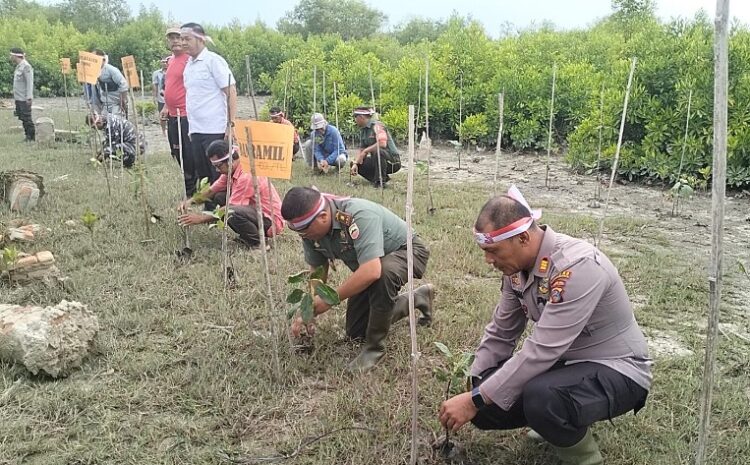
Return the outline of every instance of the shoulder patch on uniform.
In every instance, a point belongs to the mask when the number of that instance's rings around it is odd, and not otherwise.
[[[356,240],[360,235],[360,231],[356,223],[352,223],[349,227],[349,235],[351,236],[352,240]]]
[[[335,217],[336,221],[346,226],[350,226],[352,223],[353,218],[351,214],[341,211],[337,211]]]
[[[563,297],[564,289],[561,287],[556,287],[551,289],[549,302],[554,304],[559,303],[563,301]]]
[[[510,281],[511,279],[511,284],[513,288],[517,288],[521,286],[520,278],[518,274],[516,273],[512,275],[511,274]]]
[[[544,273],[548,271],[549,265],[549,260],[546,256],[540,261],[539,270],[540,273]]]

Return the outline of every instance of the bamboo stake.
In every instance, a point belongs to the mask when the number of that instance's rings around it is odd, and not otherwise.
[[[341,129],[339,123],[338,103],[337,96],[337,85],[336,81],[333,81],[334,110],[335,114],[336,127],[340,133]],[[337,173],[337,180],[340,185],[341,179],[341,172],[342,166],[338,166]]]
[[[411,391],[412,397],[411,446],[410,465],[416,465],[418,456],[418,370],[419,352],[416,329],[416,319],[414,303],[413,249],[413,234],[407,234],[407,255],[409,322],[411,345],[411,370],[412,380]],[[414,162],[415,152],[415,111],[414,106],[410,105],[409,110],[408,175],[405,215],[407,231],[412,231],[413,198],[414,174],[415,166]]]
[[[604,97],[604,85],[602,82],[602,87],[600,97],[600,117],[598,129],[598,145],[597,154],[596,177],[596,183],[594,197],[595,201],[601,200],[601,193],[600,170],[601,157],[602,151],[603,129],[603,119]]]
[[[676,178],[676,182],[680,183],[681,172],[682,172],[687,143],[689,130],[689,126],[691,115],[692,89],[690,89],[689,93],[685,129],[685,133],[682,146],[680,162]],[[673,203],[671,215],[676,216],[677,212],[679,197],[679,188],[678,191],[674,193]]]
[[[322,98],[323,110],[323,114],[327,116],[327,108],[326,87],[326,75],[325,70],[323,70],[322,83]]]
[[[317,66],[314,66],[313,71],[313,106],[312,111],[315,112],[317,111]]]
[[[463,72],[461,72],[460,77],[460,85],[459,94],[460,92],[459,101],[459,124],[458,133],[459,145],[460,145],[458,153],[458,169],[461,170],[461,152],[463,149],[462,129],[463,123]]]
[[[496,158],[494,178],[493,183],[493,195],[497,195],[497,183],[499,174],[499,170],[501,154],[502,136],[503,132],[504,112],[504,92],[498,94],[499,122],[499,126],[497,139],[496,154]]]
[[[426,60],[425,77],[425,131],[427,143],[427,168],[426,172],[428,196],[428,213],[432,215],[435,211],[433,202],[432,189],[430,179],[431,149],[431,140],[429,130],[429,55]]]
[[[281,368],[280,364],[278,342],[276,334],[276,316],[269,263],[266,248],[266,235],[263,225],[263,216],[259,185],[256,168],[254,153],[254,146],[250,129],[246,127],[245,131],[248,147],[248,151],[251,173],[253,180],[254,193],[256,209],[257,219],[259,225],[260,245],[266,280],[266,287],[269,318],[269,330],[271,334],[273,349],[273,362],[277,381],[281,381]]]
[[[712,235],[711,258],[709,277],[709,311],[699,425],[699,434],[695,464],[700,465],[706,464],[706,451],[709,439],[711,410],[715,371],[720,311],[722,277],[724,208],[726,184],[728,64],[728,36],[729,0],[717,0],[715,23],[714,65],[714,117],[712,200]]]
[[[624,101],[619,134],[615,157],[612,168],[607,193],[601,218],[597,237],[595,243],[596,247],[600,243],[604,228],[604,224],[606,217],[612,188],[617,171],[622,143],[627,112],[632,82],[637,62],[637,58],[635,56],[631,61],[630,71]]]
[[[93,159],[97,160],[97,148],[99,145],[99,132],[94,123],[89,134],[89,143],[92,150]],[[95,115],[92,107],[86,95],[85,84],[83,84],[82,88],[84,100],[87,108],[87,111],[92,121]],[[109,199],[111,203],[111,188],[106,166],[104,163],[102,163],[104,175]]]
[[[248,78],[248,92],[252,100],[253,109],[254,113],[255,120],[257,121],[259,117],[258,112],[255,95],[253,82],[252,73],[250,65],[250,58],[247,54],[245,58]]]
[[[141,92],[141,96],[142,100],[145,99],[144,78],[143,71],[141,68],[140,73]]]
[[[227,143],[230,155],[228,161],[228,168],[226,190],[224,217],[224,225],[222,231],[223,276],[224,286],[228,290],[230,277],[229,271],[231,267],[228,248],[228,227],[231,214],[230,203],[232,189],[233,171],[233,162],[232,133],[232,122],[230,118],[230,91],[232,83],[232,76],[230,72],[228,79],[227,104]],[[259,229],[262,229],[262,220],[261,220]]]
[[[382,172],[382,164],[381,157],[380,144],[377,139],[377,133],[376,135],[375,141],[376,147],[376,151],[378,171],[379,186],[381,194],[381,201],[385,200],[384,199],[384,188]],[[368,71],[369,81],[371,96],[371,103],[373,110],[377,111],[375,103],[373,81],[372,76],[371,67],[368,63]]]
[[[286,114],[287,110],[287,94],[290,77],[291,71],[291,64],[287,69],[284,86],[284,92],[283,107],[282,107],[285,114]]]
[[[149,240],[151,237],[150,231],[151,215],[149,205],[148,205],[146,180],[145,175],[146,167],[145,158],[140,151],[139,128],[137,111],[133,111],[133,115],[136,137],[135,145],[136,155],[134,166],[139,163],[141,164],[137,168],[139,177],[141,204],[143,209],[146,228],[146,235]],[[129,94],[134,110],[135,108],[135,98],[132,86],[129,86]],[[124,157],[124,150],[123,152],[123,159]]]
[[[556,64],[553,67],[552,88],[550,106],[550,113],[548,134],[547,149],[546,168],[545,183],[545,187],[549,188],[550,186],[549,182],[550,166],[552,135],[554,112],[555,93],[556,87],[556,75],[557,69]]]
[[[422,74],[420,71],[419,75],[418,94],[418,102],[416,110],[415,125],[415,134],[416,140],[418,143],[418,137],[416,134],[417,128],[419,124],[420,111],[421,107],[422,89]]]
[[[73,141],[72,125],[71,120],[70,111],[68,99],[68,94],[67,77],[65,73],[63,73],[64,86],[65,96],[65,102],[67,113],[68,124],[69,138],[70,150],[71,148],[71,155],[73,151],[72,145]]]
[[[107,161],[109,166],[110,173],[113,173],[113,162],[112,155],[113,157],[112,148],[111,129],[108,123],[108,142],[109,146],[110,154]],[[105,120],[106,120],[106,116],[111,114],[111,107],[109,103],[108,91],[105,87],[105,100],[107,103],[103,105],[103,109],[106,108]]]
[[[183,193],[183,201],[188,201],[187,191],[184,185],[185,177],[184,165],[183,146],[181,127],[181,113],[179,108],[176,109],[177,115],[177,128],[179,144],[179,154],[180,170],[182,178],[181,180],[183,185],[182,189]],[[184,249],[190,249],[190,243],[188,229],[187,227],[182,227],[183,233],[184,245]]]

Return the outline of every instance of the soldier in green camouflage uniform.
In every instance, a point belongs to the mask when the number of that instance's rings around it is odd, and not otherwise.
[[[406,222],[381,205],[363,199],[334,197],[310,188],[294,187],[285,195],[281,210],[288,227],[302,236],[305,259],[312,269],[322,266],[326,269],[326,278],[329,263],[336,259],[341,260],[353,273],[338,286],[337,291],[341,300],[347,300],[346,333],[352,339],[364,339],[365,343],[361,353],[348,365],[351,372],[364,372],[375,366],[385,353],[384,342],[392,323],[408,315],[408,295],[397,293],[407,282],[407,233]],[[431,320],[433,289],[431,285],[424,285],[415,291],[415,306],[423,314],[419,324],[428,324]],[[421,278],[424,274],[429,256],[428,248],[418,236],[413,235],[413,273],[415,278]],[[314,315],[322,314],[331,307],[317,296],[314,302]],[[296,322],[292,332],[298,332],[300,322]]]
[[[376,187],[384,186],[390,179],[389,175],[397,172],[401,169],[400,155],[391,135],[383,123],[374,117],[375,111],[368,107],[358,107],[353,112],[354,119],[360,130],[360,149],[356,158],[352,163],[351,171],[353,175],[358,174],[370,181]]]

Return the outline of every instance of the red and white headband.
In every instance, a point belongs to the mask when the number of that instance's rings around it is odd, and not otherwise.
[[[25,58],[25,54],[24,53],[20,53],[10,52],[10,55],[21,58]]]
[[[524,232],[530,228],[534,221],[541,218],[541,210],[532,210],[518,188],[513,184],[506,195],[520,203],[530,211],[531,216],[520,219],[508,225],[493,231],[486,233],[482,233],[474,230],[475,241],[480,245],[490,245],[515,236]]]
[[[304,214],[298,217],[292,219],[287,222],[290,229],[294,231],[299,231],[304,229],[325,209],[327,201],[325,197],[322,193],[318,202],[314,207]]]
[[[199,33],[192,29],[193,28],[185,27],[180,29],[180,35],[189,35],[193,37],[208,43],[215,44],[211,37],[207,35]]]
[[[357,109],[353,110],[353,115],[361,115],[370,116],[374,114],[375,114],[375,110],[370,108],[366,108],[368,109]]]
[[[221,158],[216,160],[211,161],[215,164],[220,163],[229,160],[229,159],[233,153],[238,153],[239,155],[239,146],[237,145],[232,145],[232,150]]]

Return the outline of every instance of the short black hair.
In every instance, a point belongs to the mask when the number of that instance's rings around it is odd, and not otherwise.
[[[229,152],[229,147],[227,142],[223,139],[219,139],[214,141],[210,143],[206,150],[207,155],[209,158],[216,157],[221,157],[226,156]]]
[[[281,208],[281,213],[283,218],[288,221],[303,215],[311,210],[319,200],[321,195],[319,191],[308,187],[301,187],[297,186],[290,189],[286,194],[283,200]]]
[[[275,107],[271,107],[268,114],[281,113],[281,109],[277,106],[273,106]]]
[[[14,47],[10,49],[10,53],[15,54],[24,54],[24,52],[21,48],[15,47]]]
[[[476,230],[481,231],[488,228],[497,229],[507,226],[523,218],[531,217],[531,213],[528,208],[516,200],[506,195],[500,195],[492,198],[485,203],[480,212],[474,226]]]
[[[180,26],[181,30],[183,28],[189,28],[198,33],[201,34],[205,35],[205,32],[203,28],[200,24],[192,22],[188,22]]]
[[[91,52],[99,56],[106,56],[106,54],[103,50],[94,48],[96,49],[91,50],[93,51]]]

